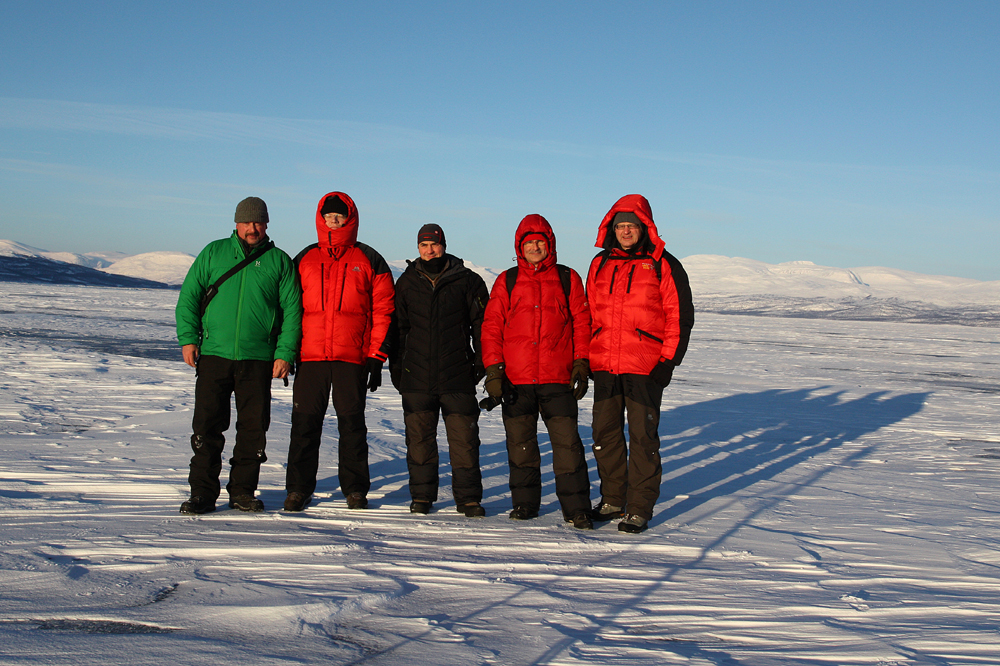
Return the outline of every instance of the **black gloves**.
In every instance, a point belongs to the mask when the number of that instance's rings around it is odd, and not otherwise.
[[[377,358],[371,357],[366,360],[365,370],[367,377],[367,387],[370,392],[375,392],[381,386],[382,380],[382,373],[383,361]]]
[[[589,360],[580,358],[574,361],[571,373],[571,384],[574,397],[577,401],[581,400],[587,393],[589,386],[588,379],[590,372]]]
[[[653,369],[648,376],[662,388],[666,388],[669,384],[671,380],[674,367],[674,363],[669,360],[661,358],[657,365]]]

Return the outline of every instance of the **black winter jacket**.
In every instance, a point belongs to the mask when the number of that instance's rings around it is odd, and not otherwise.
[[[421,269],[423,261],[413,260],[396,283],[395,308],[396,344],[390,359],[390,372],[395,386],[402,393],[475,393],[475,386],[484,374],[481,349],[481,329],[485,307],[489,297],[485,283],[481,277],[466,267],[461,259],[446,253],[447,266],[434,280]]]

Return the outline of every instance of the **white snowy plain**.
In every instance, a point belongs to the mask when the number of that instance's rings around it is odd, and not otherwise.
[[[587,533],[562,522],[554,492],[549,441],[542,427],[544,515],[530,522],[510,522],[504,435],[499,412],[483,413],[480,421],[487,519],[467,519],[455,512],[450,496],[446,446],[442,446],[442,493],[430,516],[410,515],[400,398],[387,383],[367,399],[373,484],[369,511],[347,511],[337,486],[335,416],[327,416],[317,498],[303,514],[280,511],[292,392],[275,381],[268,454],[259,491],[268,511],[249,515],[225,508],[197,518],[177,513],[185,497],[194,373],[180,361],[173,330],[174,291],[1,284],[0,330],[0,664],[464,664],[663,664],[764,666],[802,664],[950,665],[1000,663],[1000,435],[997,431],[1000,328],[707,314],[699,315],[688,355],[664,395],[660,432],[664,462],[662,492],[650,530],[640,535],[621,534],[612,522]],[[581,428],[596,499],[599,485],[591,456],[590,394],[581,402]]]

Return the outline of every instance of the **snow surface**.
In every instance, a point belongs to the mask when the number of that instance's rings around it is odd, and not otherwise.
[[[1000,649],[1000,437],[996,430],[1000,373],[1000,332],[997,328],[699,314],[688,356],[665,393],[660,431],[665,470],[662,495],[649,532],[626,536],[611,524],[583,533],[561,521],[550,467],[545,468],[542,517],[526,523],[510,521],[503,429],[498,412],[482,414],[486,519],[468,520],[454,511],[445,464],[441,499],[428,517],[409,514],[401,400],[387,383],[367,400],[373,483],[368,511],[347,511],[337,488],[335,416],[328,417],[316,502],[300,515],[280,512],[292,392],[275,381],[269,449],[259,494],[269,510],[255,515],[226,510],[194,518],[176,512],[186,495],[194,373],[182,363],[173,336],[174,291],[0,284],[4,297],[0,328],[0,664],[120,664],[680,664],[701,666],[998,664]],[[592,394],[581,402],[581,434],[589,453]],[[588,452],[595,500],[598,492],[595,467]],[[543,428],[543,463],[552,464]]]

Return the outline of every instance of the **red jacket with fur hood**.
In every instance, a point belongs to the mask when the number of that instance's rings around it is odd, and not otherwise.
[[[515,385],[556,383],[569,384],[574,359],[589,357],[590,314],[582,281],[579,275],[570,268],[570,293],[567,299],[556,263],[556,245],[554,233],[545,218],[539,215],[529,215],[522,220],[515,234],[515,249],[518,263],[516,283],[508,294],[506,271],[495,280],[481,330],[484,366],[504,362],[507,378]],[[529,234],[540,234],[547,240],[549,255],[537,265],[533,265],[524,258],[522,247],[524,238]]]
[[[388,352],[387,336],[394,307],[394,289],[390,269],[381,255],[369,246],[357,242],[358,228],[358,210],[350,196],[340,192],[331,192],[320,199],[316,211],[316,226],[319,242],[304,249],[295,259],[301,283],[303,312],[300,361],[342,361],[359,364],[365,363],[367,358],[376,358],[384,362]],[[347,224],[338,229],[329,229],[320,212],[326,199],[335,196],[340,198],[348,208]]]
[[[587,293],[593,319],[590,352],[591,371],[606,371],[615,374],[649,374],[662,358],[678,366],[683,359],[694,322],[694,310],[688,277],[680,262],[667,252],[654,223],[648,201],[641,195],[631,194],[623,197],[610,209],[600,224],[596,245],[604,250],[592,260],[587,279]],[[613,227],[615,215],[620,212],[633,212],[643,226],[641,239],[628,252],[620,247]]]

